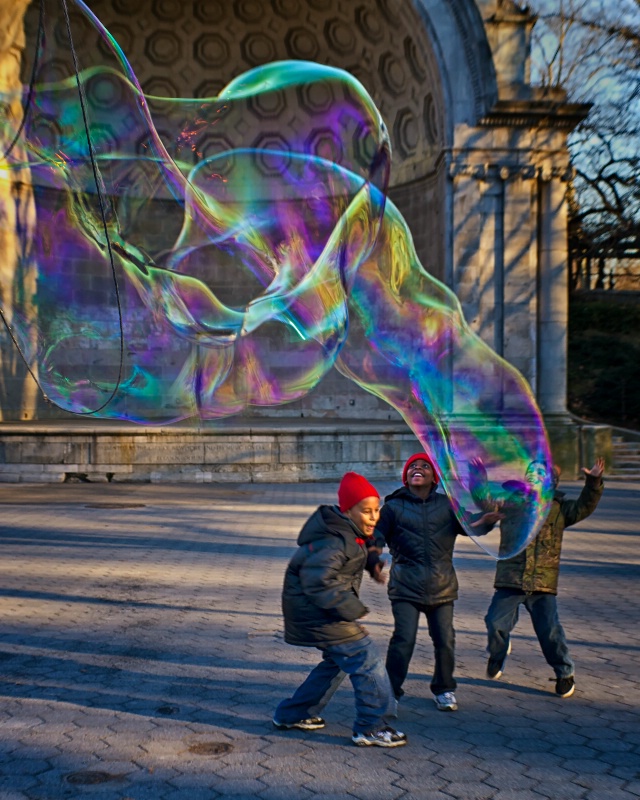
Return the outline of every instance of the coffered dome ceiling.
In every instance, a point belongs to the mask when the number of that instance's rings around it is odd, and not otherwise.
[[[389,129],[393,150],[391,185],[400,185],[428,175],[442,149],[444,121],[442,90],[425,26],[409,0],[392,0],[195,0],[191,4],[180,0],[94,0],[88,4],[124,50],[147,94],[170,97],[208,97],[216,95],[232,78],[253,67],[284,59],[302,59],[343,68],[359,79],[373,97]],[[89,54],[100,45],[84,20],[73,17],[79,63],[95,63]],[[278,109],[255,107],[255,128],[265,125],[271,130]],[[37,21],[37,4],[32,5],[26,19],[27,49],[33,44]],[[310,87],[309,104],[326,102],[321,87]],[[59,23],[59,37],[66,38],[66,26],[61,12]],[[233,131],[226,131],[227,145],[233,147]],[[279,133],[286,139],[286,130]]]

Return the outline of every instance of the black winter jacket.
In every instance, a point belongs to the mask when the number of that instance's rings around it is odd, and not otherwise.
[[[316,510],[303,526],[298,538],[298,549],[291,559],[285,574],[282,598],[286,642],[293,645],[322,647],[359,639],[367,635],[365,629],[355,621],[364,616],[368,610],[360,600],[358,594],[367,557],[364,536],[351,521],[334,506],[323,505]]]
[[[404,486],[386,497],[376,529],[376,543],[381,547],[383,538],[393,557],[388,586],[389,599],[410,601],[427,606],[439,605],[458,599],[458,582],[453,563],[453,553],[456,535],[467,535],[456,517],[447,497],[432,490],[427,499],[423,500]],[[488,532],[486,527],[478,530],[478,534]]]

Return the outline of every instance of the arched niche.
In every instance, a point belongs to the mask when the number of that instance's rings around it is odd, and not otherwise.
[[[566,310],[556,304],[562,282],[565,203],[561,183],[567,173],[566,134],[574,120],[554,101],[553,109],[533,96],[528,85],[528,35],[533,18],[511,0],[273,0],[196,0],[189,4],[174,0],[94,0],[90,6],[124,49],[144,89],[153,94],[202,97],[215,95],[229,80],[252,67],[275,60],[303,58],[344,68],[361,80],[379,107],[390,133],[394,152],[389,193],[411,227],[421,263],[457,293],[470,323],[494,349],[519,368],[549,408],[559,412],[565,401],[553,375],[564,374],[566,359]],[[263,412],[272,415],[305,413],[314,416],[388,417],[388,408],[337,375],[328,377],[306,400]],[[27,11],[23,81],[29,75],[37,21],[37,3]],[[100,43],[90,33],[76,38],[77,57],[88,62]],[[268,129],[273,109],[256,106],[245,125]],[[212,148],[234,146],[235,130],[229,129],[223,141],[206,143]],[[62,14],[57,22],[64,39]],[[286,129],[277,131],[286,143]]]
[[[335,0],[197,0],[189,4],[168,0],[95,0],[90,7],[123,49],[146,93],[171,97],[204,97],[216,95],[230,80],[251,68],[269,62],[290,59],[310,60],[346,69],[361,81],[380,110],[391,136],[393,153],[389,194],[409,223],[421,262],[434,276],[445,278],[449,232],[447,218],[445,149],[451,145],[454,120],[447,109],[448,97],[455,94],[443,81],[441,70],[447,64],[434,48],[433,32],[439,27],[418,3],[401,0],[356,0],[350,4]],[[336,373],[331,373],[308,398],[293,404],[260,412],[269,415],[303,412],[313,416],[390,416],[388,407],[378,399],[363,392]],[[204,143],[210,152],[233,147],[246,135],[247,126],[257,133],[272,131],[277,110],[257,104],[251,108],[251,117],[225,129],[223,139]],[[93,63],[103,44],[71,8],[72,29],[81,32],[73,40],[79,65]],[[22,71],[25,82],[30,72],[37,30],[38,4],[33,2],[25,17],[26,45]],[[56,40],[65,41],[66,23],[63,14],[54,23]],[[279,124],[278,135],[286,148],[287,130]],[[311,106],[322,98],[302,97],[301,102]],[[161,225],[158,236],[170,226]],[[55,415],[49,407],[40,412]],[[319,142],[326,132],[319,131]]]

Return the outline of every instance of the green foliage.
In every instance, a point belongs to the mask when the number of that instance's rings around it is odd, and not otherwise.
[[[630,428],[640,428],[640,301],[630,306],[604,300],[596,302],[583,302],[571,299],[569,321],[568,370],[568,404],[571,411],[584,418]]]

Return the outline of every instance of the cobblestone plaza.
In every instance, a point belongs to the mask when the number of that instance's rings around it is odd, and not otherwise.
[[[543,798],[625,800],[640,796],[640,673],[638,484],[609,481],[597,513],[565,534],[559,603],[576,666],[577,693],[568,700],[558,699],[527,615],[519,622],[503,679],[487,681],[483,617],[491,597],[494,562],[470,541],[459,539],[455,557],[462,593],[456,605],[458,713],[438,713],[429,694],[432,647],[422,627],[397,725],[409,735],[409,746],[391,751],[355,748],[350,741],[353,699],[350,685],[343,686],[326,710],[327,728],[311,733],[274,731],[270,719],[276,703],[296,687],[319,654],[284,644],[282,637],[279,587],[301,523],[318,503],[334,501],[333,483],[201,485],[98,484],[0,485],[1,609],[0,800],[50,800],[97,797],[139,800],[200,800],[227,797],[272,800],[414,800],[539,800]],[[368,630],[383,650],[391,634],[392,616],[384,588],[366,579],[363,585]],[[577,497],[581,482],[567,482],[562,488]],[[377,482],[383,492],[396,484]]]

